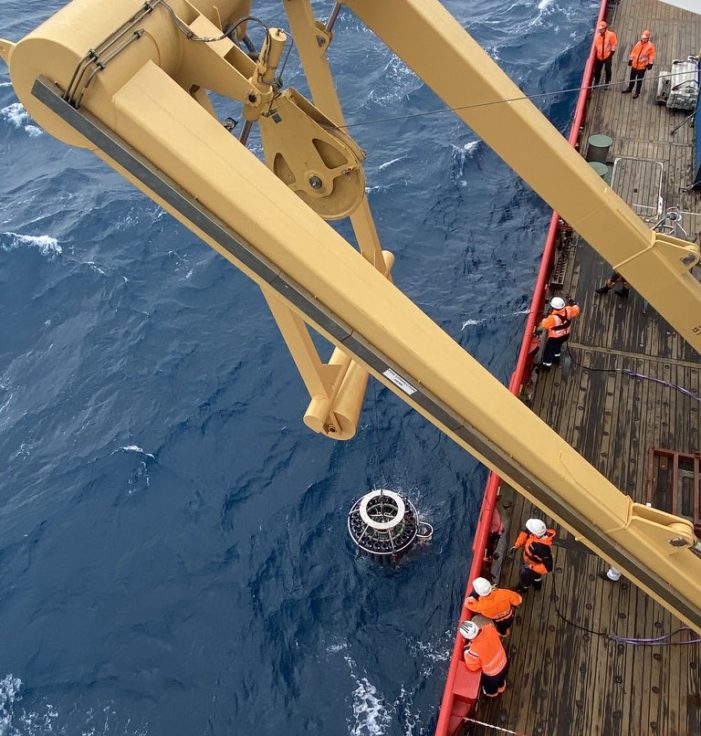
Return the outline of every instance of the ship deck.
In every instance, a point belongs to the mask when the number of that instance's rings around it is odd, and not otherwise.
[[[561,529],[555,549],[555,573],[546,577],[542,591],[528,591],[508,643],[510,669],[507,693],[492,702],[483,698],[474,718],[525,736],[637,735],[682,736],[701,733],[701,645],[666,646],[624,645],[595,632],[609,632],[628,637],[654,637],[681,629],[681,622],[624,578],[613,584],[597,576],[609,566]],[[571,363],[533,377],[532,409],[626,494],[659,507],[679,513],[692,514],[694,480],[687,464],[673,477],[671,458],[649,458],[650,447],[692,454],[701,451],[699,401],[672,386],[677,385],[701,396],[701,366],[698,355],[631,289],[629,298],[594,293],[612,270],[586,243],[574,237],[560,295],[572,295],[583,308],[570,340]],[[612,90],[593,90],[582,140],[583,153],[590,135],[603,133],[614,139],[607,161],[613,187],[652,228],[665,208],[676,205],[683,213],[682,225],[693,240],[701,230],[701,193],[681,191],[691,183],[693,160],[693,129],[686,123],[675,134],[670,133],[688,114],[656,105],[656,75],[648,73],[640,99],[619,93],[627,78],[626,56],[643,28],[651,28],[658,53],[654,71],[670,69],[672,60],[696,53],[701,45],[701,17],[652,0],[611,4],[607,19],[619,37],[619,53],[614,57]],[[514,527],[540,512],[514,492],[511,510]],[[518,581],[518,562],[508,560],[503,566],[501,584],[511,586]],[[471,726],[470,734],[495,734],[494,728]],[[690,635],[688,631],[675,636],[677,643]],[[632,376],[624,368],[646,378]],[[510,488],[501,497],[510,498]]]

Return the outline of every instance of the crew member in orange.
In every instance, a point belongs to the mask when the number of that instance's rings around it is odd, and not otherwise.
[[[492,620],[500,636],[505,637],[510,633],[514,616],[514,608],[522,604],[522,597],[517,593],[511,590],[493,587],[489,581],[482,577],[477,577],[473,582],[473,590],[465,600],[465,607],[471,611]]]
[[[546,524],[541,519],[533,518],[527,520],[525,525],[526,529],[520,532],[511,550],[513,554],[518,548],[523,548],[523,555],[520,570],[518,586],[514,589],[519,593],[525,592],[532,584],[537,591],[541,588],[543,576],[553,570],[553,560],[551,547],[556,534],[555,530],[547,528]]]
[[[642,81],[646,70],[652,69],[655,58],[655,49],[654,44],[650,41],[651,34],[649,30],[644,30],[641,35],[640,39],[635,45],[632,50],[629,58],[628,65],[631,69],[630,73],[629,86],[621,91],[624,93],[630,93],[635,85],[635,91],[632,98],[639,97],[642,85]]]
[[[599,84],[602,68],[605,72],[605,84],[604,89],[608,89],[611,78],[611,71],[612,59],[617,47],[617,36],[612,30],[608,29],[608,24],[604,21],[600,21],[598,25],[594,41],[595,53],[593,80],[595,86]]]
[[[538,367],[547,370],[551,368],[554,361],[559,361],[563,344],[570,336],[572,319],[580,314],[580,308],[571,298],[567,303],[560,297],[554,297],[550,303],[550,311],[547,317],[542,320],[539,327],[547,331],[548,338],[544,348],[542,360]]]
[[[464,621],[460,627],[460,633],[466,641],[463,654],[465,664],[470,671],[482,671],[481,685],[484,695],[488,697],[495,697],[502,693],[506,690],[506,678],[508,670],[508,660],[500,637],[492,623],[481,627],[472,621]]]

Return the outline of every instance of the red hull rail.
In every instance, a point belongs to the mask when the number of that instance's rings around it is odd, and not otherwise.
[[[435,736],[449,736],[457,731],[464,722],[465,718],[474,712],[479,693],[480,676],[469,672],[462,664],[463,639],[457,632],[447,676]],[[535,355],[533,338],[537,317],[542,313],[559,229],[562,224],[557,212],[553,212],[546,238],[541,262],[525,327],[517,363],[508,388],[515,396],[520,393],[525,375],[530,375]],[[469,572],[465,596],[469,591],[474,579],[482,574],[489,536],[496,509],[497,493],[502,480],[496,475],[490,472],[485,489],[479,518],[472,547],[472,562]],[[594,48],[592,39],[592,48],[585,67],[578,99],[568,139],[570,144],[577,149],[584,122],[594,62]],[[596,23],[605,17],[608,0],[602,0]],[[471,616],[463,606],[460,616],[460,623]]]

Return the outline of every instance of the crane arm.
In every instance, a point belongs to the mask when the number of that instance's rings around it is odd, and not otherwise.
[[[690,271],[699,261],[698,245],[671,236],[651,231],[631,209],[591,168],[522,92],[437,0],[345,0],[345,4],[389,47],[468,125],[646,299],[697,351],[701,353],[701,285]]]
[[[114,63],[98,71],[80,106],[66,98],[72,78],[88,50],[97,47],[124,18],[144,5],[138,0],[123,0],[118,9],[109,0],[77,0],[9,50],[10,74],[21,101],[35,120],[60,139],[91,150],[282,303],[444,432],[622,571],[673,613],[701,633],[701,561],[691,548],[696,542],[690,522],[636,503],[624,495],[482,367],[235,138],[213,116],[191,91],[177,80],[192,38],[174,28],[173,17],[161,7],[140,22],[145,32],[122,49]],[[179,2],[180,10],[189,23],[198,22],[195,2]],[[226,17],[227,2],[219,0],[216,11]],[[210,61],[222,74],[223,65],[212,57]],[[209,0],[197,0],[212,13]]]

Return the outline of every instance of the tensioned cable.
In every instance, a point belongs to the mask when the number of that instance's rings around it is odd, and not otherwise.
[[[347,128],[363,126],[427,116],[480,108],[526,100],[531,101],[569,93],[580,93],[582,86],[566,88],[550,92],[539,93],[495,100],[461,106],[440,108],[433,110],[398,116],[391,116],[369,120],[350,123],[338,126],[340,128]],[[592,90],[609,88],[629,84],[629,80],[624,80],[607,84],[590,85],[584,89]],[[689,72],[676,72],[678,73],[666,75],[670,78],[674,76],[681,76]],[[653,81],[658,80],[661,75],[654,75],[646,78]]]
[[[434,110],[400,116],[394,116],[346,124],[336,127],[348,129],[348,128],[427,116],[449,112],[454,112],[525,100],[531,101],[568,93],[581,92],[582,86],[555,91],[495,100],[487,102],[454,107],[446,107]],[[269,27],[258,18],[253,16],[247,16],[240,19],[235,24],[220,35],[215,37],[201,37],[196,34],[178,17],[176,11],[164,0],[159,3],[164,6],[170,14],[179,30],[190,40],[198,42],[209,43],[219,41],[231,36],[232,32],[242,23],[249,20],[260,24],[269,35]],[[619,86],[623,84],[631,84],[628,80],[606,84],[590,85],[586,88],[590,90]],[[688,74],[688,72],[667,73],[667,79]],[[661,75],[647,77],[655,82]]]
[[[372,120],[360,121],[337,126],[341,129],[363,126],[427,116],[480,108],[496,105],[526,100],[531,101],[569,93],[580,93],[582,86],[570,88],[566,88],[554,91],[520,96],[461,106],[443,108],[400,116],[391,116]],[[231,36],[232,32],[242,23],[246,21],[252,21],[261,25],[269,35],[269,27],[258,18],[253,16],[247,16],[238,20],[236,24],[217,37],[201,37],[196,34],[178,17],[176,12],[165,0],[161,0],[161,3],[171,15],[178,29],[191,41],[210,43],[219,41]],[[619,82],[612,82],[608,84],[588,85],[587,90],[615,87],[625,84],[631,85],[629,80],[623,80]],[[666,78],[671,78],[688,74],[688,72],[667,73]],[[661,75],[648,76],[648,80],[657,81]],[[290,47],[285,63],[289,57]]]
[[[380,473],[381,460],[380,449],[380,433],[378,407],[377,392],[377,381],[371,376],[369,380],[372,380],[373,392],[374,424],[373,440],[375,460],[377,472],[380,477],[380,481],[383,487],[385,486],[384,477]]]

